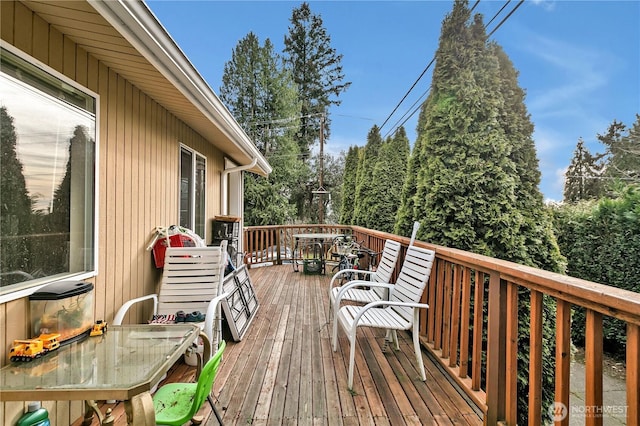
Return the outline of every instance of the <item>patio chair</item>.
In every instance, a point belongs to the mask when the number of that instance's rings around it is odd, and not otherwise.
[[[375,271],[363,271],[370,276],[370,281],[356,280],[350,281],[339,287],[333,287],[334,282],[340,273],[354,270],[344,270],[337,273],[332,279],[330,283],[329,298],[329,320],[331,319],[333,311],[333,334],[336,335],[337,331],[337,312],[343,301],[354,302],[364,304],[381,300],[388,300],[388,290],[384,287],[368,286],[369,282],[390,283],[399,255],[401,246],[400,243],[390,240],[386,240],[378,267]],[[413,246],[419,226],[419,222],[414,222],[409,247]]]
[[[218,371],[226,344],[227,343],[223,340],[214,356],[204,365],[196,383],[172,383],[166,384],[159,388],[153,397],[156,424],[161,425],[182,425],[189,421],[200,409],[207,398],[220,424],[222,424],[221,418],[214,405],[210,395],[213,383]]]
[[[121,324],[128,310],[137,303],[153,299],[153,318],[164,316],[173,316],[180,311],[190,314],[196,312],[205,313],[204,320],[198,323],[210,342],[212,348],[217,348],[222,332],[220,302],[226,299],[227,294],[223,294],[223,284],[227,242],[225,239],[220,246],[208,247],[172,247],[166,249],[164,267],[161,282],[158,293],[144,296],[127,301],[118,311],[114,317],[113,324],[117,325]]]
[[[399,256],[401,246],[400,243],[390,240],[386,240],[376,272],[356,269],[343,269],[336,273],[332,278],[329,285],[329,319],[331,315],[334,306],[340,307],[339,301],[350,301],[364,303],[368,303],[377,300],[386,299],[386,289],[374,287],[368,287],[369,282],[381,282],[385,283],[390,282]],[[357,274],[368,276],[370,280],[351,280],[341,286],[334,287],[335,283],[342,275]]]
[[[348,381],[349,390],[353,388],[353,377],[356,335],[358,327],[372,327],[386,329],[390,331],[387,335],[391,337],[397,350],[399,346],[396,331],[413,329],[413,339],[414,347],[421,374],[422,380],[426,380],[418,335],[419,309],[429,307],[420,301],[430,275],[435,255],[433,250],[410,246],[395,284],[383,283],[369,283],[369,285],[387,288],[389,292],[389,300],[381,300],[372,302],[364,306],[342,306],[337,313],[337,319],[348,338],[350,346]],[[333,336],[333,351],[337,350],[338,341],[336,325]]]

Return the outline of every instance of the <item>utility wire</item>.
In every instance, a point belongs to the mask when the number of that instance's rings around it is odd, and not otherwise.
[[[486,27],[488,27],[494,20],[505,8],[510,2],[512,0],[507,0],[505,3],[499,10],[485,26]]]
[[[430,86],[409,108],[405,114],[399,118],[389,131],[383,136],[383,139],[396,131],[400,127],[404,125],[415,113],[422,105],[423,100],[430,90],[431,88]],[[411,111],[411,114],[408,113]]]
[[[420,108],[421,104],[411,110],[431,89],[427,89],[400,119],[396,123],[391,130],[386,133],[384,138],[393,133],[400,127],[404,125]],[[423,71],[418,78],[389,115],[381,126],[380,129],[387,123],[390,118],[404,101],[435,60],[435,55],[434,57]],[[520,0],[518,4],[506,15],[487,36],[487,39],[496,32],[498,28],[500,28],[524,2],[524,0]],[[498,17],[510,2],[512,0],[507,0],[503,6],[499,9],[485,26],[486,27]],[[411,111],[410,115],[399,124],[398,123],[407,115],[408,111]],[[470,11],[473,11],[480,1],[478,0],[476,2]]]
[[[393,110],[385,120],[380,127],[380,131],[383,128],[391,117],[396,111],[419,82],[434,62],[435,60],[435,54],[434,56],[421,73],[416,80],[401,99]],[[471,13],[476,7],[479,4],[480,0],[476,0],[476,2],[470,10]]]
[[[506,17],[502,19],[502,21],[488,34],[488,38],[489,37],[494,34],[497,29],[500,28],[505,21],[524,3],[524,0],[520,0],[518,4],[512,9]]]

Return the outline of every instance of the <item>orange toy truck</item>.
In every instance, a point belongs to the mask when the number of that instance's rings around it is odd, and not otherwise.
[[[39,358],[43,355],[60,347],[59,339],[61,335],[57,333],[51,333],[49,334],[42,334],[38,337],[33,339],[18,340],[14,340],[9,353],[9,357],[11,361],[31,361],[34,359]]]

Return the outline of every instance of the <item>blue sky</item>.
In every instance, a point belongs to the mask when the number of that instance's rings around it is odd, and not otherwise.
[[[520,73],[519,84],[527,93],[526,104],[536,129],[534,135],[542,178],[540,189],[547,200],[562,200],[563,172],[569,164],[578,139],[582,138],[593,153],[604,150],[596,138],[615,119],[631,126],[640,110],[640,1],[579,1],[527,0],[497,30],[491,38],[502,46]],[[368,132],[374,124],[382,125],[434,56],[438,45],[441,23],[452,7],[452,1],[309,1],[312,12],[320,15],[336,51],[344,55],[342,63],[346,79],[353,84],[340,97],[341,105],[331,109],[331,133],[324,150],[334,154],[353,145],[364,146]],[[299,1],[205,1],[147,0],[147,4],[214,91],[219,93],[224,64],[230,60],[232,51],[240,39],[252,31],[262,43],[269,37],[277,52],[282,52],[284,37],[287,33],[292,9],[301,5]],[[402,115],[413,110],[412,104],[424,99],[430,85],[432,65],[382,129],[383,137],[407,118]],[[474,11],[483,14],[486,25],[506,2],[481,0]],[[415,140],[417,112],[404,124],[412,144]],[[518,2],[513,0],[487,28],[490,33]]]

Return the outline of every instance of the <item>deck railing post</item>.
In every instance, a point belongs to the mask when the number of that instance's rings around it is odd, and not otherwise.
[[[281,253],[281,235],[283,231],[282,229],[278,229],[276,233],[276,262],[277,266],[282,264]]]
[[[487,413],[484,418],[484,425],[495,425],[505,419],[506,407],[506,335],[507,313],[506,305],[507,293],[507,286],[505,281],[501,280],[499,273],[494,271],[490,273],[488,301],[488,318],[486,386]]]

